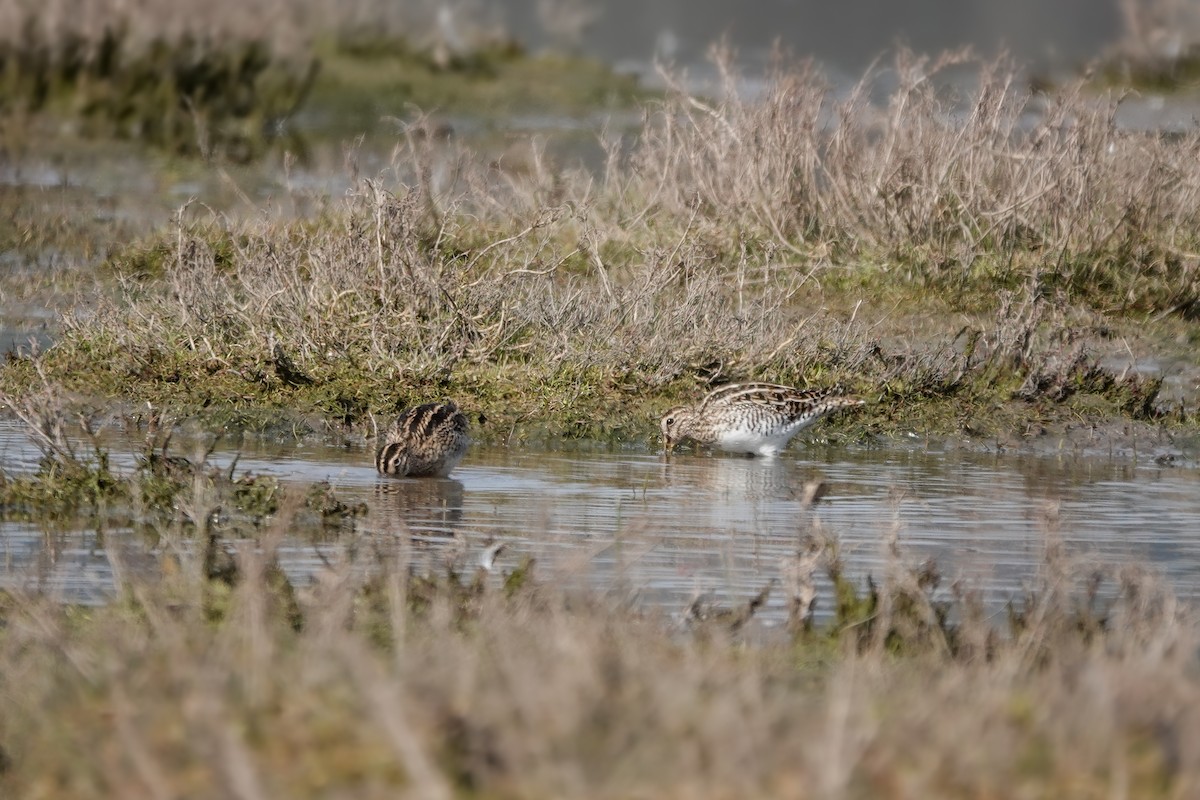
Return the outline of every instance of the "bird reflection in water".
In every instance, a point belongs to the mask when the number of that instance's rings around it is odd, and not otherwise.
[[[379,532],[405,533],[420,537],[453,537],[463,518],[463,484],[455,479],[436,478],[421,480],[380,480],[376,486],[377,503],[372,506],[372,513],[375,518],[375,529]]]

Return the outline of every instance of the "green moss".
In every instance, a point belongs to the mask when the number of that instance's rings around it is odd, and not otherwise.
[[[233,481],[231,494],[233,507],[250,517],[255,523],[261,523],[265,518],[278,510],[281,490],[276,478],[269,476],[257,476],[250,474],[243,474]]]
[[[429,53],[415,51],[401,41],[351,43],[327,41],[317,48],[323,71],[313,86],[310,107],[328,120],[375,121],[380,115],[405,116],[410,106],[450,114],[466,112],[483,119],[519,113],[576,114],[611,108],[631,108],[651,95],[632,77],[618,75],[599,61],[553,55],[529,56],[510,43],[480,49],[440,66]]]
[[[1158,57],[1137,58],[1126,56],[1118,56],[1103,63],[1096,72],[1096,79],[1100,86],[1107,88],[1130,88],[1146,92],[1167,93],[1186,91],[1200,85],[1200,49],[1193,45],[1180,55],[1173,57],[1162,56]]]
[[[995,308],[997,292],[1025,290],[1032,281],[1043,294],[1063,293],[1065,300],[1117,317],[1135,317],[1150,314],[1173,314],[1192,320],[1200,318],[1200,271],[1179,253],[1189,252],[1200,243],[1176,243],[1166,249],[1155,233],[1141,229],[1128,219],[1113,235],[1110,249],[1065,255],[1055,260],[1036,247],[979,244],[971,250],[969,263],[938,258],[930,250],[911,247],[891,252],[863,251],[855,254],[848,266],[829,270],[820,278],[823,291],[835,295],[870,296],[875,303],[891,301],[908,305],[940,305],[961,312],[981,313]]]

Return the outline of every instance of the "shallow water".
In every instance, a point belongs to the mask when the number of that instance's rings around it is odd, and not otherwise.
[[[1163,574],[1182,596],[1195,600],[1200,589],[1200,471],[1097,458],[1016,457],[907,449],[832,449],[800,443],[775,460],[684,454],[667,459],[652,452],[533,451],[516,448],[475,448],[450,480],[397,480],[378,477],[365,449],[246,441],[238,453],[218,450],[211,459],[226,466],[238,454],[237,472],[269,473],[296,487],[327,479],[342,500],[365,502],[369,510],[352,534],[318,545],[290,539],[281,550],[281,566],[301,586],[344,555],[350,542],[383,550],[405,541],[423,567],[438,569],[450,553],[466,554],[469,568],[492,539],[507,544],[497,563],[500,571],[513,568],[526,554],[536,556],[538,579],[580,582],[677,613],[700,593],[709,593],[719,606],[752,596],[779,574],[781,566],[815,525],[838,540],[848,572],[859,580],[882,573],[888,539],[894,531],[910,562],[935,557],[946,580],[965,578],[997,610],[1034,576],[1051,527],[1071,551],[1108,563],[1142,561]],[[28,524],[0,521],[0,586],[21,585],[80,602],[100,602],[115,589],[109,550],[120,553],[119,567],[154,564],[155,555],[130,532],[105,531],[103,548],[95,530],[44,531]],[[36,467],[37,454],[14,423],[0,424],[0,462],[9,474]],[[814,509],[801,503],[806,483],[823,480],[829,492]],[[762,616],[775,622],[783,617],[785,598],[776,591]],[[114,462],[123,469],[133,462],[114,447]],[[828,608],[827,585],[819,603]]]

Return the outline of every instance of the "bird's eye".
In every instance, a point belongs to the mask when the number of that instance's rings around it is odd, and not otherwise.
[[[668,416],[665,420],[666,425],[673,425],[676,419],[672,416]]]

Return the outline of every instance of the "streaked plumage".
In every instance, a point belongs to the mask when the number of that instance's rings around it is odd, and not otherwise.
[[[401,477],[445,477],[461,460],[469,447],[468,420],[453,402],[447,401],[420,405],[404,411],[384,435],[376,456],[376,466],[379,473]]]
[[[710,393],[697,406],[672,408],[662,419],[661,426],[664,443],[668,452],[681,440],[686,438],[727,451],[772,456],[782,450],[796,433],[832,412],[844,408],[863,404],[862,400],[843,396],[835,389],[803,390],[768,383],[742,383],[723,386]]]

